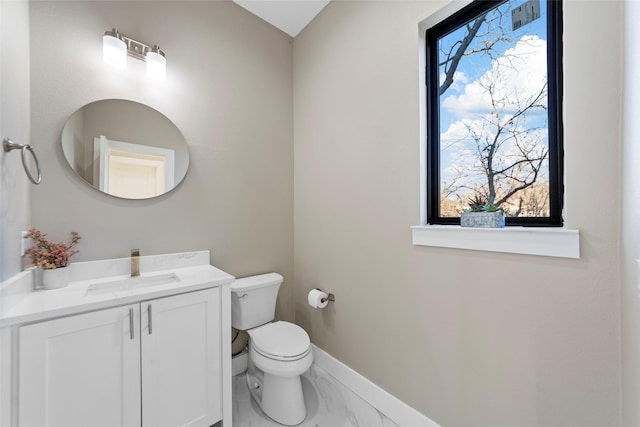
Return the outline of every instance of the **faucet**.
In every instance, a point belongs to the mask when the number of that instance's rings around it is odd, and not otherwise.
[[[135,277],[140,275],[139,265],[139,261],[140,253],[139,249],[132,249],[131,252],[131,277]]]

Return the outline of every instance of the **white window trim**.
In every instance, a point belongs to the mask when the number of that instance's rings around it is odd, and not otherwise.
[[[446,225],[429,225],[425,226],[412,226],[412,234],[413,244],[419,246],[427,246],[496,252],[580,259],[579,230],[562,228],[520,227],[490,228],[476,228]]]

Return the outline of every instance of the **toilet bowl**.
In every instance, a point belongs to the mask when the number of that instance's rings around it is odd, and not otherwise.
[[[249,345],[249,356],[250,368],[247,373],[247,383],[252,394],[266,415],[278,422],[285,425],[296,425],[302,422],[306,416],[306,410],[300,377],[312,364],[313,356],[308,336],[304,330],[295,324],[281,321],[265,325],[249,331],[250,338]]]
[[[306,418],[306,410],[300,377],[312,364],[313,355],[308,334],[300,326],[284,321],[273,322],[277,292],[283,278],[275,272],[236,280],[231,286],[232,298],[232,324],[236,329],[245,330],[249,333],[249,366],[246,374],[247,384],[253,398],[265,414],[278,423],[285,425],[298,425]]]

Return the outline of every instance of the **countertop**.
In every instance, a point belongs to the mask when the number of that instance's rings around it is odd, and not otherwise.
[[[196,252],[140,257],[141,278],[145,278],[175,274],[179,280],[164,284],[135,288],[113,290],[96,293],[87,292],[91,285],[129,279],[130,258],[73,263],[70,284],[64,288],[48,290],[32,290],[32,272],[25,272],[21,280],[2,285],[3,300],[0,312],[0,327],[33,322],[90,311],[125,305],[157,298],[230,284],[235,278],[231,275],[209,264],[209,251]],[[28,289],[24,292],[15,292],[10,286]],[[29,281],[29,286],[24,285]]]

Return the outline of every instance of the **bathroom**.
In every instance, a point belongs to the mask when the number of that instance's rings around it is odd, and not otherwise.
[[[634,214],[640,207],[637,165],[639,132],[633,122],[640,112],[640,88],[637,83],[640,9],[635,1],[564,1],[564,35],[565,227],[580,231],[580,259],[572,259],[413,245],[411,227],[420,224],[420,180],[419,23],[451,1],[331,1],[295,39],[230,1],[1,1],[0,5],[1,105],[0,135],[34,145],[43,170],[42,184],[29,184],[16,153],[1,153],[1,281],[20,273],[28,261],[20,257],[20,231],[35,227],[62,241],[73,229],[83,236],[74,262],[126,257],[133,247],[148,255],[210,249],[212,264],[238,278],[273,271],[283,275],[275,316],[303,327],[316,346],[442,427],[636,427],[640,425],[640,305],[637,291],[640,226]],[[151,106],[170,118],[185,135],[191,159],[186,177],[174,191],[160,197],[146,200],[126,200],[104,195],[84,184],[68,167],[59,144],[62,128],[73,111],[97,99],[124,98]],[[162,47],[167,56],[167,79],[161,82],[147,80],[142,63],[130,62],[128,70],[114,70],[102,62],[101,37],[112,28]],[[307,305],[307,293],[316,286],[335,293],[337,301],[321,311]]]

